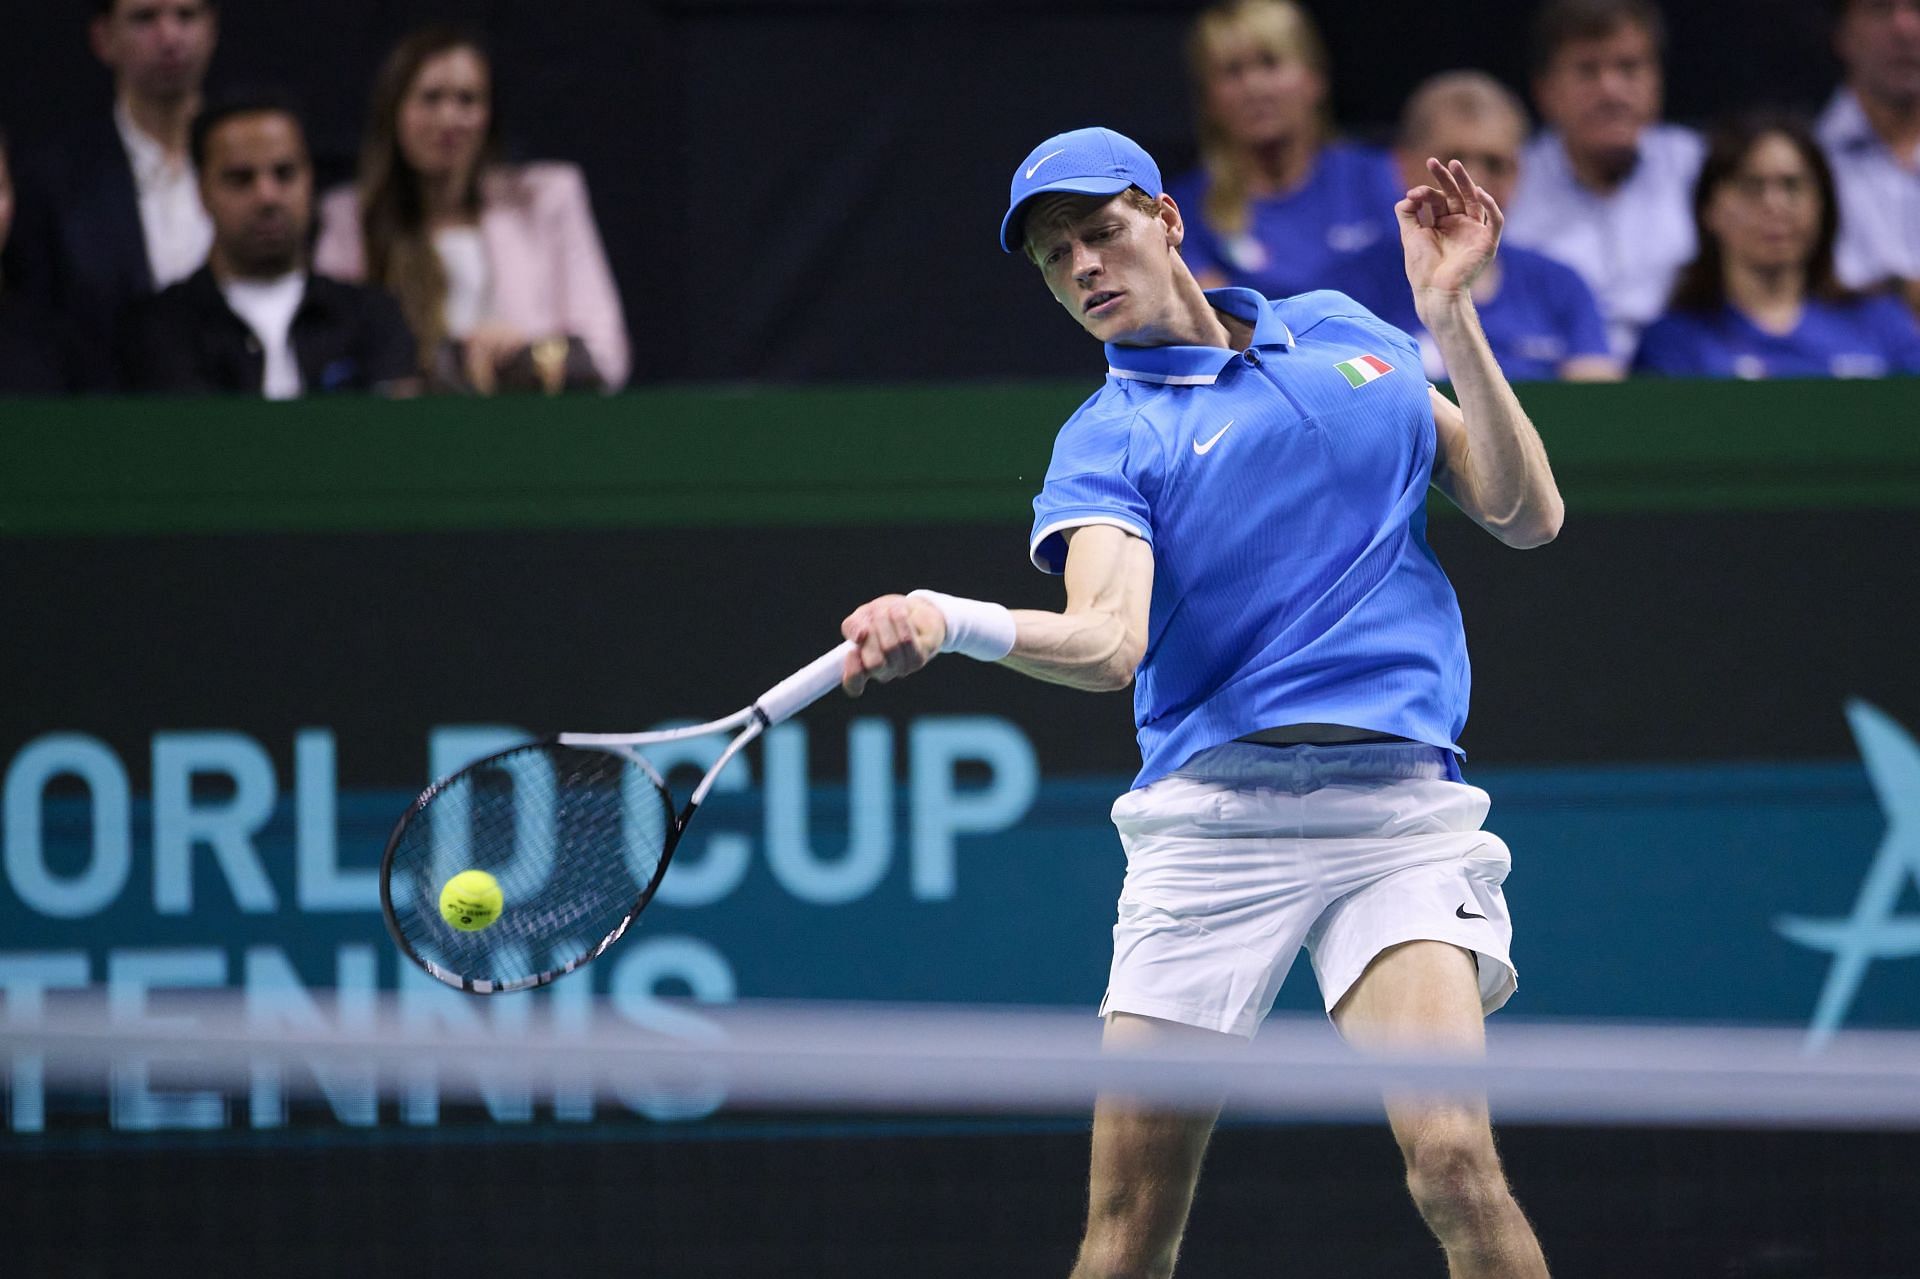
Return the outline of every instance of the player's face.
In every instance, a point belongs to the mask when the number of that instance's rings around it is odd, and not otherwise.
[[[1428,185],[1430,178],[1424,164],[1430,155],[1444,161],[1461,160],[1476,183],[1483,187],[1503,210],[1508,209],[1517,182],[1523,138],[1522,121],[1504,113],[1473,118],[1442,118],[1436,121],[1426,137],[1412,148],[1401,148],[1397,153],[1403,180],[1408,187]]]
[[[455,48],[424,62],[401,103],[398,124],[398,143],[407,163],[424,176],[463,178],[477,165],[490,119],[490,79],[487,65],[475,49]]]
[[[1853,0],[1845,9],[1835,36],[1835,50],[1846,68],[1849,82],[1869,97],[1909,104],[1920,99],[1920,0]]]
[[[1560,130],[1570,151],[1577,155],[1630,153],[1637,148],[1640,132],[1658,119],[1661,110],[1662,76],[1652,33],[1629,21],[1604,37],[1571,41],[1561,47],[1535,86],[1540,109],[1547,122]]]
[[[247,277],[271,277],[293,271],[302,264],[311,219],[312,171],[299,127],[286,115],[264,112],[233,117],[217,126],[208,138],[206,161],[200,178],[201,196],[214,225],[216,246],[233,270]]]
[[[1099,197],[1066,197],[1041,203],[1028,220],[1026,231],[1029,252],[1040,268],[1052,296],[1091,334],[1104,342],[1146,344],[1168,323],[1176,302],[1173,248],[1180,242],[1178,214],[1171,200],[1162,196],[1162,215],[1155,218],[1131,206],[1122,195],[1102,201]]]
[[[141,98],[173,100],[199,92],[217,41],[217,19],[207,0],[120,0],[110,13],[93,21],[90,32],[95,55]]]
[[[1205,84],[1206,107],[1210,117],[1235,143],[1254,147],[1310,130],[1327,89],[1323,77],[1301,59],[1278,50],[1249,35],[1225,35],[1218,40],[1209,55]]]
[[[1743,164],[1714,191],[1705,210],[1706,226],[1719,242],[1724,260],[1729,264],[1761,269],[1803,266],[1812,253],[1822,213],[1820,192],[1814,173],[1796,146],[1783,135],[1764,135],[1750,151]]]

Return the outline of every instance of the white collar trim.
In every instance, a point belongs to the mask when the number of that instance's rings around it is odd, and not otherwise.
[[[1178,375],[1165,375],[1139,371],[1121,369],[1109,364],[1107,372],[1111,376],[1164,385],[1210,385],[1218,381],[1218,374]]]

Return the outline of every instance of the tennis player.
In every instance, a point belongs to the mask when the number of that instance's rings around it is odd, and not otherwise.
[[[1035,262],[1053,298],[1107,348],[1107,381],[1062,428],[1035,511],[1031,560],[1066,579],[1064,612],[1027,611],[925,591],[873,599],[846,618],[848,693],[917,671],[940,651],[996,660],[1035,678],[1101,691],[1133,686],[1142,771],[1111,812],[1128,858],[1103,1009],[1106,1044],[1122,1048],[1182,1035],[1251,1038],[1304,945],[1334,1024],[1357,1047],[1479,1051],[1484,1021],[1516,988],[1502,883],[1510,865],[1505,844],[1480,828],[1490,800],[1460,779],[1456,741],[1467,717],[1468,663],[1458,602],[1425,539],[1425,494],[1431,484],[1506,545],[1533,548],[1556,536],[1563,510],[1541,441],[1500,371],[1477,322],[1469,286],[1496,254],[1503,214],[1461,165],[1427,161],[1428,181],[1395,206],[1417,312],[1452,370],[1458,406],[1426,383],[1414,341],[1336,292],[1271,300],[1243,288],[1203,292],[1180,257],[1185,224],[1150,155],[1117,132],[1089,128],[1047,138],[1016,169],[1000,243]],[[1171,1275],[1214,1115],[1177,1114],[1110,1097],[1095,1108],[1089,1216],[1075,1278]],[[1414,1198],[1457,1276],[1544,1276],[1543,1254],[1504,1180],[1484,1101],[1398,1097],[1387,1102]]]

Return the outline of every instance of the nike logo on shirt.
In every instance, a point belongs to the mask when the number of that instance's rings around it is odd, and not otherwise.
[[[1194,454],[1203,456],[1207,454],[1234,423],[1234,419],[1230,419],[1223,427],[1210,438],[1203,443],[1197,440],[1193,444]]]
[[[1030,180],[1038,169],[1048,160],[1064,152],[1065,148],[1061,148],[1035,161],[1025,172],[1026,179]]]

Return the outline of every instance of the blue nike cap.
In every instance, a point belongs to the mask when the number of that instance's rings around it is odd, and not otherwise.
[[[1051,193],[1112,196],[1134,185],[1156,199],[1162,194],[1160,172],[1150,155],[1133,140],[1109,128],[1089,127],[1055,135],[1037,145],[1014,172],[1007,211],[1001,226],[1000,241],[1006,253],[1016,252],[1023,239],[1023,207],[1035,197]]]

